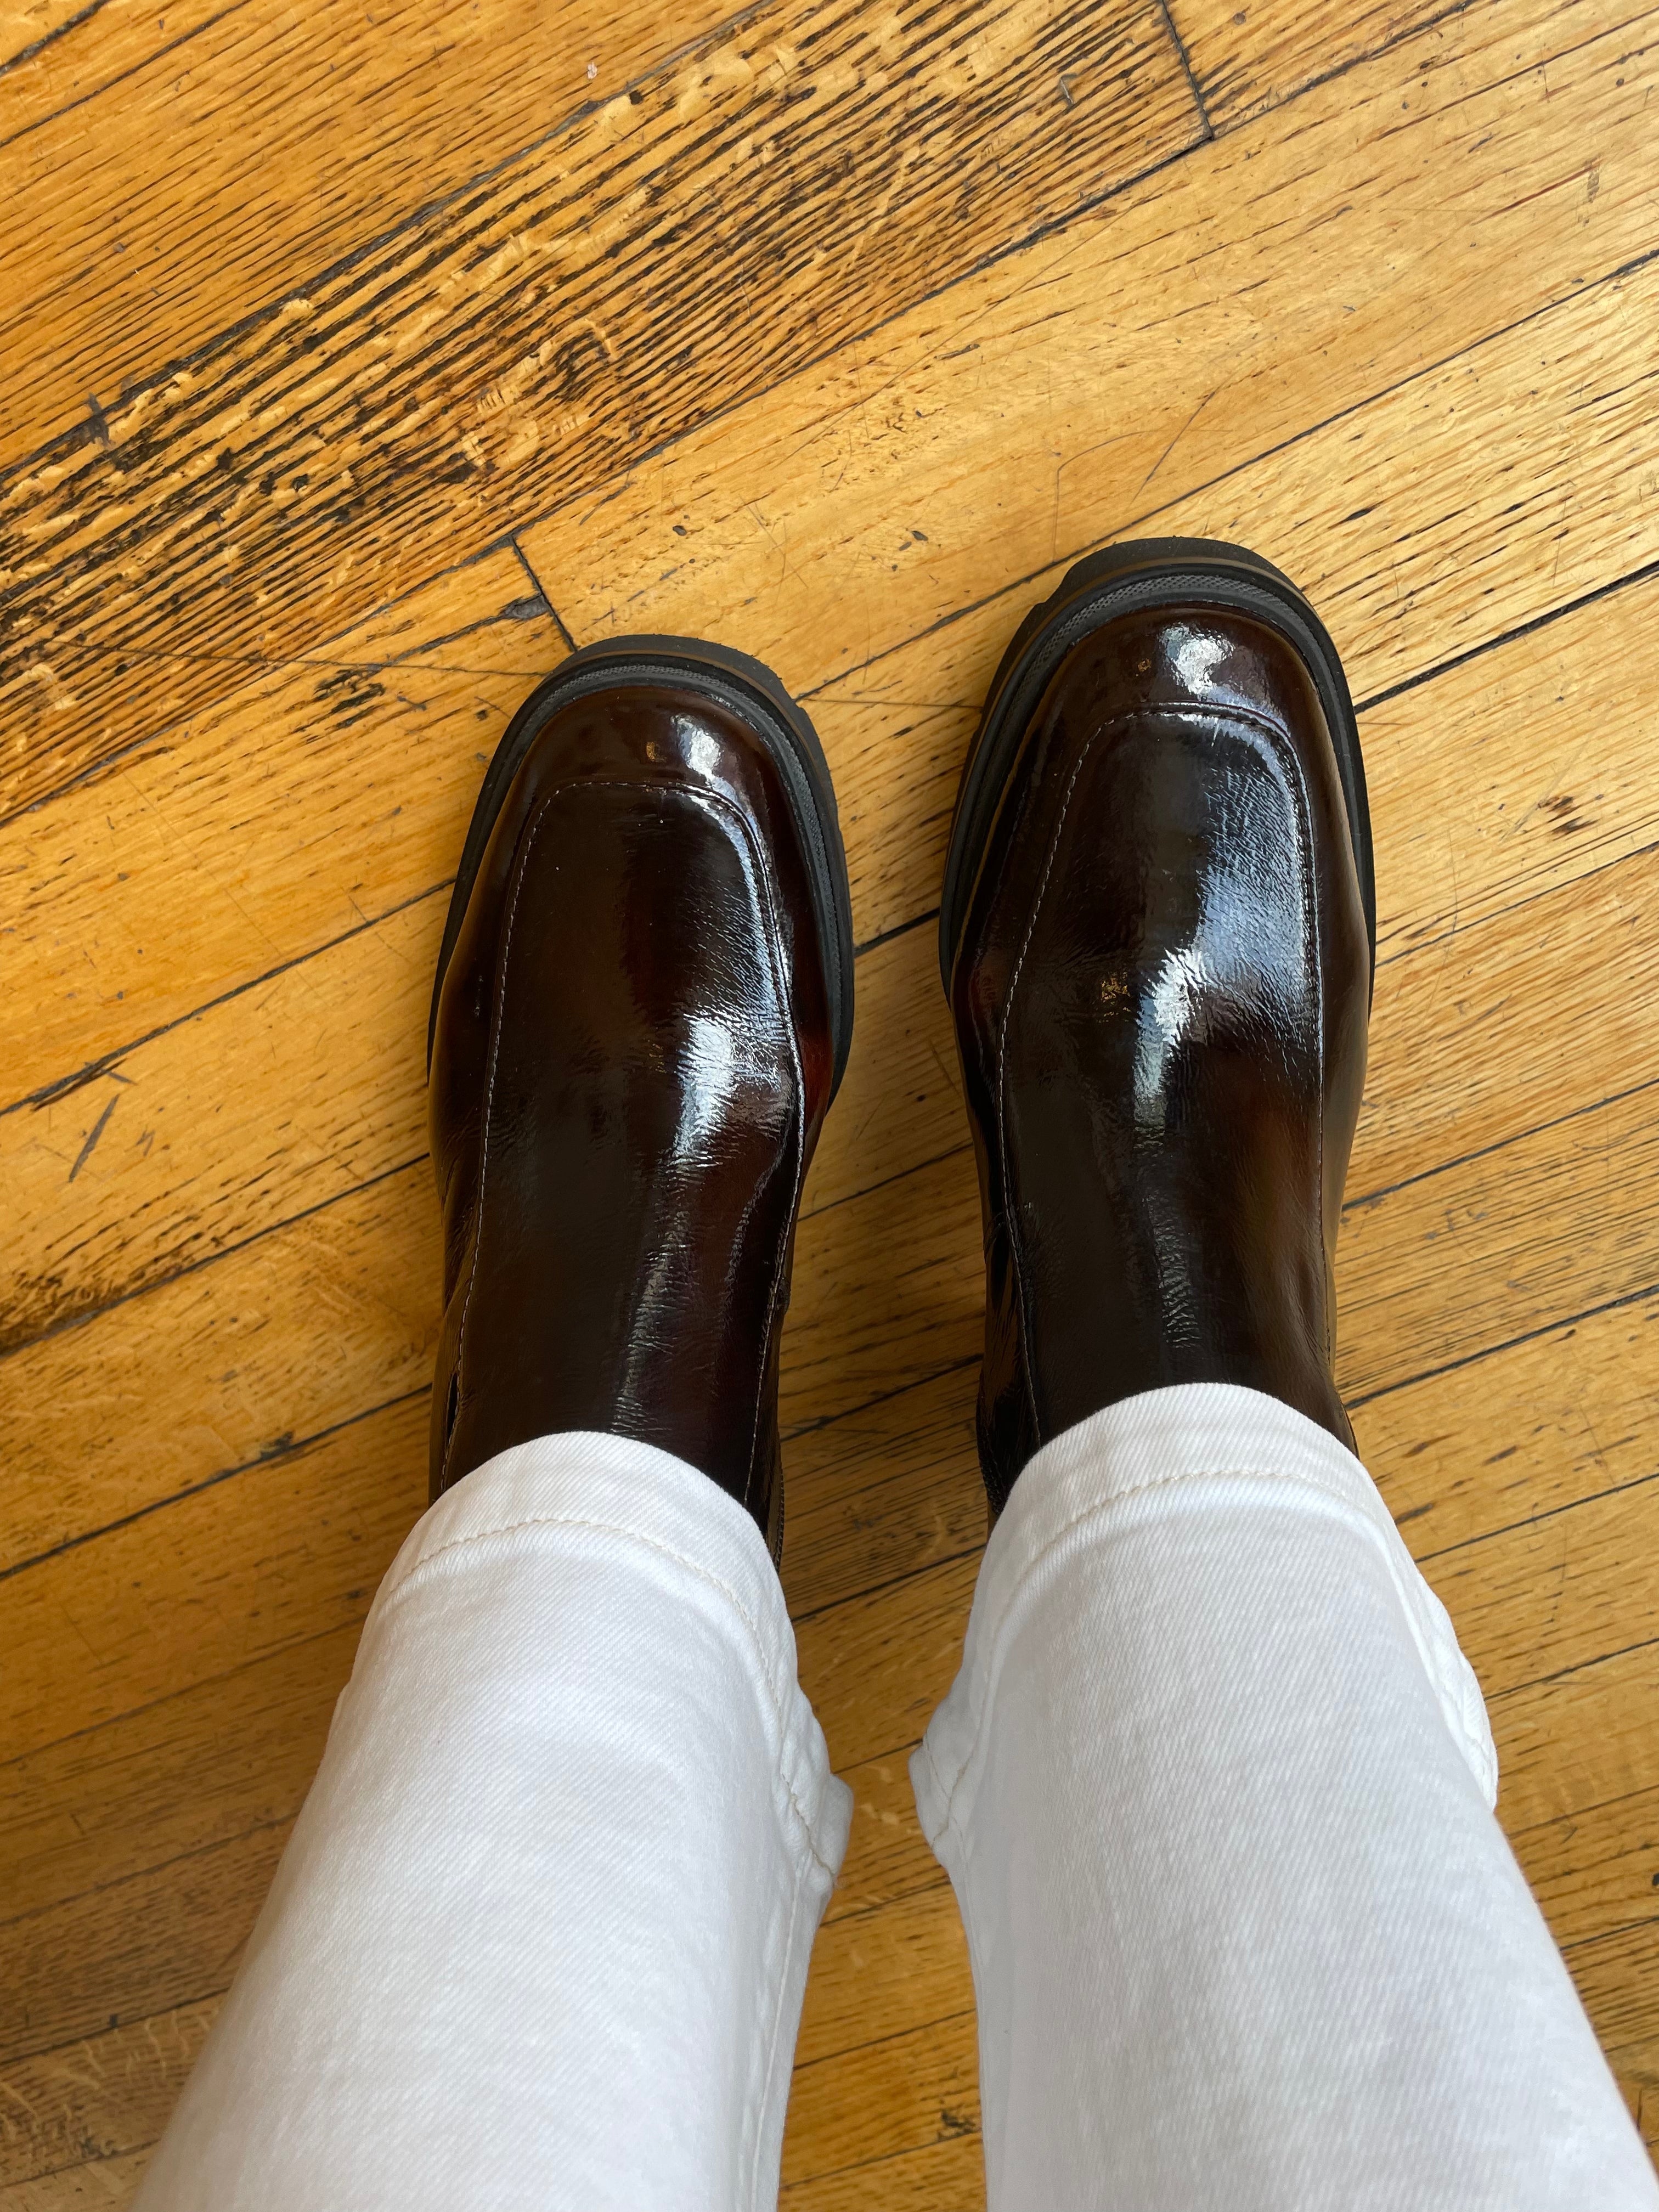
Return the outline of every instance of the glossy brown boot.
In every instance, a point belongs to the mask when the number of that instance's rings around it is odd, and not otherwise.
[[[444,1227],[444,1313],[432,1400],[432,1496],[509,1445],[558,1431],[605,1431],[659,1446],[702,1469],[751,1512],[778,1555],[782,1514],[776,1415],[779,1349],[802,1181],[851,1042],[852,959],[848,884],[829,773],[811,725],[767,670],[742,656],[687,640],[632,637],[579,652],[539,687],[514,719],[489,769],[466,842],[441,952],[428,1040],[430,1130]]]
[[[1158,1387],[1201,1381],[1243,1384],[1285,1401],[1352,1445],[1334,1379],[1333,1246],[1363,1083],[1375,929],[1370,828],[1353,710],[1334,646],[1307,601],[1276,569],[1240,548],[1172,539],[1116,547],[1080,563],[1019,630],[995,678],[959,793],[941,903],[941,958],[957,1036],[981,1176],[988,1285],[979,1447],[994,1516],[1038,1446],[1104,1406]]]

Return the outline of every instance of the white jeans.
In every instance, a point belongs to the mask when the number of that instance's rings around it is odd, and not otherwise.
[[[1480,1696],[1451,1633],[1359,1463],[1303,1417],[1255,1393],[1210,1386],[1160,1391],[1109,1409],[1047,1446],[1022,1476],[986,1553],[959,1677],[912,1763],[920,1813],[963,1908],[977,1992],[989,2203],[1036,2212],[1299,2212],[1300,2208],[1600,2212],[1659,2206],[1654,2176],[1553,1942],[1491,1813],[1496,1766]],[[376,1598],[319,1771],[229,1996],[139,2195],[143,2212],[730,2211],[772,2203],[808,1952],[844,1848],[850,1806],[800,1689],[783,1596],[754,1523],[682,1462],[613,1437],[568,1434],[513,1449],[465,1479],[413,1531]]]

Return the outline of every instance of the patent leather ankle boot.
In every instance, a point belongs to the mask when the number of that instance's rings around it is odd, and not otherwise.
[[[988,1291],[978,1432],[993,1514],[1040,1445],[1107,1404],[1165,1385],[1210,1382],[1244,1385],[1280,1399],[1352,1444],[1332,1372],[1335,1318],[1332,1264],[1345,1174],[1362,1094],[1375,933],[1370,830],[1354,716],[1334,647],[1305,599],[1277,571],[1240,548],[1179,539],[1114,548],[1080,564],[1020,629],[995,678],[959,793],[941,905],[941,958],[958,1041],[981,1179]]]
[[[428,1042],[430,1133],[443,1218],[444,1307],[430,1428],[433,1497],[508,1446],[553,1431],[599,1431],[642,1440],[690,1461],[746,1507],[778,1553],[782,1514],[776,1415],[779,1351],[802,1182],[851,1040],[852,957],[848,878],[828,769],[807,720],[759,663],[690,641],[635,637],[577,653],[535,692],[514,720],[486,775],[453,892],[434,988]]]

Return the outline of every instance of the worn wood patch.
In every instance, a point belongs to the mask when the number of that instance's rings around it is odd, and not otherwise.
[[[216,1999],[179,2007],[0,2069],[0,2187],[52,2175],[94,2158],[100,2161],[147,2147],[155,2139],[157,2118],[171,2110],[218,2008]]]
[[[1207,118],[1218,131],[1232,128],[1315,82],[1337,74],[1354,61],[1455,13],[1456,0],[1320,0],[1318,4],[1276,0],[1172,0],[1171,21],[1187,54]]]
[[[148,2150],[118,2155],[14,2185],[0,2192],[0,2212],[124,2212],[132,2201],[149,2157]]]
[[[714,31],[732,11],[726,0],[562,0],[556,23],[520,0],[386,0],[374,9],[284,7],[279,0],[243,0],[225,8],[173,0],[143,10],[117,0],[88,12],[82,3],[66,33],[0,79],[0,203],[26,212],[8,239],[0,339],[17,372],[0,399],[0,459],[13,463],[71,427],[112,410],[126,392],[189,360],[225,331],[373,239],[383,237],[627,89],[670,54]]]
[[[1162,15],[1142,0],[1104,17],[1085,0],[988,0],[943,15],[925,0],[902,0],[879,15],[850,0],[804,13],[801,0],[774,0],[408,228],[356,252],[25,464],[0,494],[5,547],[0,686],[19,733],[4,774],[13,803],[37,797],[149,729],[138,651],[292,653],[613,468],[1191,144],[1201,126]],[[223,696],[223,673],[203,662],[183,689],[192,707]]]

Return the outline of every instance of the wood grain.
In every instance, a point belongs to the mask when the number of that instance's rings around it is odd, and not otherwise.
[[[33,799],[149,729],[136,652],[292,653],[642,451],[1109,191],[1192,143],[1201,127],[1164,18],[1145,0],[1104,16],[1084,0],[985,0],[944,15],[924,0],[896,0],[878,15],[849,0],[804,12],[801,0],[771,0],[534,149],[272,304],[27,462],[0,494],[9,547],[1,688],[21,738],[5,766],[13,799]],[[203,661],[183,688],[196,707],[223,696],[223,673]]]
[[[840,2065],[803,2061],[794,2070],[783,2160],[783,2194],[793,2203],[796,2176],[811,2176],[829,2146],[840,2145],[848,2154],[842,2168],[863,2167],[935,2144],[966,2141],[977,2154],[979,2116],[975,2020],[970,2009],[906,2033],[876,2039],[846,2054]]]
[[[1171,21],[1187,54],[1206,117],[1218,131],[1225,131],[1369,55],[1455,12],[1455,0],[1357,0],[1357,4],[1297,4],[1295,0],[1247,0],[1242,7],[1229,0],[1172,0]],[[1425,68],[1432,68],[1432,47],[1425,48]]]
[[[148,2152],[138,2152],[88,2163],[14,2185],[0,2194],[0,2212],[124,2212],[133,2198],[148,2158]]]
[[[1626,1300],[1485,1355],[1476,1370],[1459,1366],[1370,1396],[1355,1415],[1364,1454],[1417,1558],[1425,1559],[1510,1527],[1647,1478],[1659,1463],[1659,1443],[1650,1425],[1650,1381],[1659,1353],[1659,1293]]]
[[[1583,438],[1620,387],[1579,396],[1578,370],[1591,347],[1628,346],[1631,374],[1651,372],[1648,331],[1610,326],[1645,293],[1607,293],[1595,331],[1559,358],[1543,340],[1536,404],[1498,422],[1480,416],[1476,345],[1539,347],[1526,321],[1650,250],[1658,188],[1645,155],[1650,30],[1586,9],[1474,8],[1433,40],[1434,70],[1410,40],[1297,100],[1293,131],[1273,116],[1207,146],[1024,256],[916,307],[886,331],[774,388],[528,529],[520,542],[579,641],[620,629],[666,627],[721,635],[770,660],[797,689],[852,670],[1000,590],[1036,584],[1086,546],[1141,530],[1213,485],[1215,525],[1230,514],[1224,478],[1322,424],[1330,432],[1299,507],[1312,527],[1377,539],[1379,500],[1414,496],[1453,447],[1466,467],[1477,434],[1490,441],[1457,560],[1440,580],[1455,598],[1505,555],[1508,504],[1527,514],[1530,468],[1573,421]],[[1415,441],[1383,445],[1343,418],[1408,378],[1424,399]],[[1406,549],[1373,568],[1362,590],[1393,599],[1397,629],[1426,582]],[[1294,524],[1267,545],[1326,603]],[[1583,106],[1604,156],[1593,193],[1583,131],[1567,118]],[[1572,596],[1570,583],[1545,568],[1537,585],[1540,610]],[[1624,483],[1618,496],[1632,525],[1646,509]],[[1323,605],[1346,651],[1346,608]],[[1261,542],[1253,506],[1242,533]]]
[[[18,988],[0,1025],[18,1096],[64,1074],[71,1037],[93,1060],[189,1010],[194,976],[197,1005],[440,881],[465,826],[469,753],[451,741],[472,711],[483,734],[514,702],[513,673],[528,679],[558,659],[557,635],[520,591],[513,556],[503,553],[404,603],[396,684],[380,671],[360,684],[307,668],[261,675],[214,714],[127,757],[118,782],[80,789],[0,833],[0,874],[21,903]],[[1548,633],[1519,640],[1504,670],[1472,671],[1441,708],[1478,765],[1469,783],[1413,696],[1390,702],[1367,737],[1383,864],[1382,945],[1437,869],[1439,888],[1504,896],[1502,859],[1550,848],[1558,880],[1577,872],[1577,842],[1643,839],[1654,816],[1644,787],[1547,791],[1535,781],[1564,763],[1559,734],[1565,684],[1584,700],[1580,740],[1601,763],[1636,757],[1595,731],[1596,712],[1651,726],[1650,695],[1585,641],[1589,608],[1550,665]],[[1360,696],[1432,664],[1469,531],[1467,501],[1448,512],[1436,470],[1398,467],[1447,396],[1433,378],[1425,391],[1391,395],[1364,415],[1367,443],[1389,455],[1391,502],[1360,525],[1317,491],[1347,466],[1348,427],[1314,437],[1299,464],[1278,454],[1245,471],[1218,512],[1212,495],[1175,526],[1244,532],[1295,565],[1338,626]],[[899,927],[933,904],[956,773],[991,665],[1035,587],[1022,587],[823,691],[813,702],[843,793],[860,936]],[[1484,561],[1477,605],[1485,635],[1522,625],[1535,612],[1539,577],[1561,562],[1604,584],[1627,557],[1628,485],[1642,473],[1637,442],[1605,452],[1599,498],[1580,490],[1581,448],[1570,438],[1534,454],[1531,516],[1510,516]],[[1484,453],[1528,407],[1535,363],[1526,342],[1483,350],[1459,418],[1472,453]],[[409,671],[412,641],[448,627],[443,664],[501,669],[477,689]],[[1596,297],[1564,324],[1553,349],[1569,373],[1614,303]],[[1644,601],[1618,616],[1628,649],[1654,658]],[[1404,598],[1372,588],[1379,574],[1398,576],[1402,545],[1417,584]],[[374,623],[329,648],[329,661],[364,657]],[[1614,347],[1598,379],[1611,389],[1623,372]],[[1463,825],[1455,849],[1439,835],[1449,818]],[[155,709],[164,722],[179,702],[167,693]]]
[[[983,2203],[983,2156],[976,2133],[963,2130],[921,2149],[888,2157],[871,2166],[840,2166],[790,2185],[786,2200],[794,2212],[957,2212]]]
[[[101,1721],[234,1670],[256,1656],[362,1620],[378,1582],[425,1503],[427,1409],[424,1396],[368,1417],[318,1444],[281,1455],[236,1475],[236,1514],[226,1515],[214,1490],[195,1493],[169,1506],[164,1541],[149,1521],[127,1523],[75,1550],[53,1555],[11,1581],[5,1611],[16,1640],[0,1697],[0,1729],[14,1757],[61,1741]]]
[[[299,662],[252,672],[217,711],[134,750],[113,774],[0,829],[0,878],[8,911],[6,943],[21,991],[1,1030],[9,1103],[74,1077],[158,1029],[449,881],[485,765],[521,697],[565,655],[557,627],[512,551],[500,551],[449,574]]]
[[[83,105],[165,52],[186,46],[222,9],[211,0],[173,0],[159,9],[147,0],[15,0],[0,20],[0,152],[67,109]]]
[[[564,0],[556,24],[516,0],[397,0],[376,9],[290,9],[269,0],[206,9],[190,0],[139,13],[110,0],[0,84],[0,196],[9,207],[41,207],[40,217],[11,227],[3,256],[0,341],[19,368],[0,405],[0,457],[10,463],[199,352],[226,328],[467,186],[479,174],[556,137],[677,50],[713,33],[730,10],[724,0],[669,6],[662,0]],[[146,157],[157,133],[167,134],[166,162]]]
[[[0,1771],[0,1851],[7,1928],[104,1890],[293,1820],[320,1758],[331,1707],[349,1675],[359,1627],[354,1618],[318,1637],[303,1638],[166,1694],[7,1762]],[[3,1939],[9,1957],[15,1938]]]
[[[8,1363],[0,1396],[0,1440],[7,1452],[8,1502],[1,1566],[8,1570],[350,1422],[368,1410],[428,1388],[436,1338],[439,1244],[431,1175],[424,1161],[282,1229],[255,1237],[213,1266],[179,1275],[151,1294],[103,1312],[94,1328],[71,1327],[44,1339]]]
[[[0,2058],[57,2051],[125,2016],[182,2003],[192,2009],[228,1984],[252,1922],[249,1909],[269,1888],[289,1830],[287,1822],[247,1834],[202,1855],[162,1863],[152,1872],[54,1908],[44,1926],[14,1922],[5,1931],[9,1973]]]
[[[146,2147],[155,2140],[157,2114],[171,2109],[218,2008],[217,2002],[178,2008],[0,2069],[0,2188],[51,2175],[96,2159],[100,2161]]]

